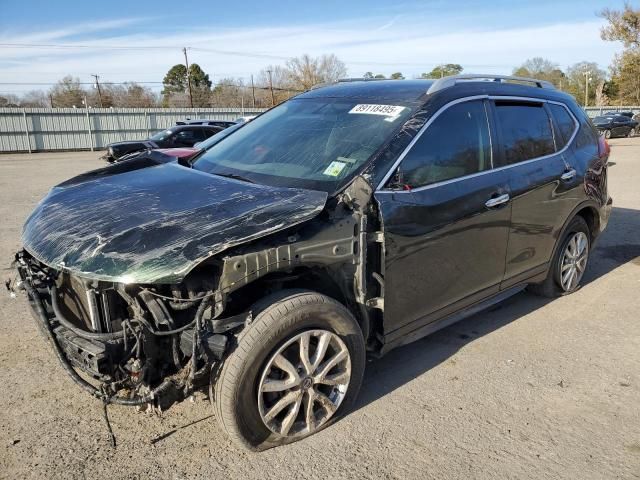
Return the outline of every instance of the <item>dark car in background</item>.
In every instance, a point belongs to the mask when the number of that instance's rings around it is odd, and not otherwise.
[[[165,148],[157,149],[148,149],[146,150],[133,152],[123,156],[115,161],[118,162],[129,160],[149,151],[156,151],[162,154],[179,160],[184,164],[188,163],[199,154],[207,150],[236,130],[243,125],[234,123],[233,125],[217,133],[205,140],[196,144],[192,147]]]
[[[362,383],[367,354],[377,357],[491,306],[527,288],[552,298],[579,290],[595,242],[607,224],[612,204],[607,185],[609,147],[571,96],[540,80],[488,75],[460,75],[437,80],[365,81],[340,82],[305,92],[264,113],[214,145],[188,165],[143,156],[78,176],[53,188],[26,220],[15,264],[39,326],[50,341],[63,368],[79,386],[106,404],[140,405],[189,395],[207,382],[218,422],[236,443],[257,450],[298,441],[332,424],[353,406]]]
[[[176,125],[207,125],[216,126],[224,128],[227,128],[237,123],[238,122],[225,120],[205,119],[186,119],[184,120],[176,122]]]
[[[625,116],[629,118],[633,118],[634,116],[634,112],[630,111],[610,111],[602,114],[602,116],[614,116],[618,115]]]
[[[195,144],[203,141],[215,134],[223,130],[224,127],[217,126],[193,125],[183,125],[170,128],[157,133],[146,140],[117,142],[107,145],[107,152],[104,158],[109,162],[114,162],[128,154],[145,150],[164,148],[193,147]]]
[[[634,120],[627,115],[617,114],[609,115],[598,116],[593,119],[593,123],[598,130],[600,132],[607,138],[623,137],[634,136],[638,125],[638,121]]]

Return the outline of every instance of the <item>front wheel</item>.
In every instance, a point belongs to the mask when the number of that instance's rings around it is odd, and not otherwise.
[[[357,396],[363,377],[365,362],[365,348],[363,335],[355,319],[345,307],[329,297],[310,291],[293,291],[289,290],[264,300],[254,309],[255,319],[239,336],[237,347],[224,362],[219,378],[212,383],[211,394],[218,420],[225,431],[237,443],[252,450],[261,450],[299,440],[320,431],[346,412]]]
[[[604,134],[604,138],[606,139],[610,139],[611,137],[611,130],[605,130]]]

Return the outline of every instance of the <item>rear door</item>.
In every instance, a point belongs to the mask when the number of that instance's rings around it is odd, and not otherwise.
[[[503,275],[510,217],[508,173],[492,170],[491,138],[485,100],[469,100],[449,106],[434,118],[417,136],[386,184],[374,194],[380,206],[385,240],[385,334],[391,340],[498,291]]]
[[[544,101],[528,100],[495,99],[493,105],[500,153],[496,157],[499,166],[508,174],[512,199],[510,232],[506,258],[505,277],[502,288],[507,288],[530,277],[545,271],[554,247],[557,233],[575,205],[575,200],[570,192],[578,186],[578,177],[567,153],[565,135],[572,135],[576,128],[576,122],[564,107],[560,106],[569,117],[570,124],[564,126],[564,134],[558,124],[555,130],[551,115],[551,105]]]

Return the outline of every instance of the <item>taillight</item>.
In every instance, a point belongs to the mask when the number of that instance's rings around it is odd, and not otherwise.
[[[598,147],[599,158],[602,159],[608,159],[608,158],[610,151],[610,146],[602,134],[599,138]]]

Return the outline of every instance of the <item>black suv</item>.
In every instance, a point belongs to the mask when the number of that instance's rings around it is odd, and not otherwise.
[[[27,219],[16,264],[37,319],[66,370],[79,385],[104,402],[131,405],[159,402],[208,384],[219,422],[235,441],[253,450],[294,442],[327,426],[352,406],[362,383],[366,355],[376,356],[420,338],[529,287],[547,297],[567,294],[579,289],[594,243],[607,224],[611,206],[607,185],[608,146],[572,98],[542,81],[507,77],[457,76],[434,80],[340,82],[303,93],[243,125],[186,166],[158,160],[152,152],[123,163],[81,175],[54,188]],[[95,378],[90,383],[78,374],[78,370]]]
[[[180,125],[158,132],[146,140],[139,140],[118,142],[112,143],[107,145],[107,152],[103,159],[111,163],[118,161],[121,157],[133,153],[151,149],[168,148],[191,147],[200,142],[223,130],[227,126],[191,125]]]

